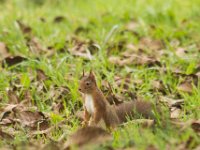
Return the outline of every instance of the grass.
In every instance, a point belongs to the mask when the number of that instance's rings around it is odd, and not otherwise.
[[[161,80],[164,84],[169,86],[172,91],[166,91],[168,96],[178,94],[185,100],[183,120],[194,119],[200,119],[200,114],[199,110],[200,102],[200,82],[191,94],[177,91],[177,85],[186,78],[182,77],[175,77],[171,69],[178,67],[186,74],[190,74],[195,73],[196,69],[200,62],[199,43],[200,39],[199,35],[200,29],[199,21],[200,17],[200,0],[194,0],[187,1],[177,0],[170,0],[166,1],[158,0],[142,0],[138,1],[130,0],[111,0],[103,1],[99,0],[91,1],[87,0],[83,1],[79,0],[47,0],[43,1],[35,0],[30,1],[22,0],[4,1],[0,0],[0,7],[1,11],[0,20],[0,40],[6,44],[13,55],[21,55],[28,58],[28,60],[14,66],[4,68],[0,68],[1,72],[0,77],[0,95],[3,99],[1,103],[7,103],[7,94],[6,90],[10,87],[10,83],[19,80],[22,87],[17,93],[21,96],[26,89],[30,91],[32,97],[40,111],[50,113],[51,123],[55,124],[70,116],[72,111],[80,109],[80,104],[81,98],[78,92],[78,83],[83,69],[88,71],[92,68],[97,76],[98,84],[101,85],[103,78],[108,81],[113,85],[115,76],[120,75],[124,78],[130,69],[132,81],[140,79],[144,81],[137,89],[131,85],[131,90],[144,97],[144,99],[156,102],[156,96],[160,94],[151,90],[152,88],[151,82],[154,80]],[[171,125],[163,127],[159,126],[154,129],[148,128],[143,129],[138,125],[131,125],[124,128],[120,128],[113,133],[114,139],[111,145],[115,148],[124,148],[128,147],[132,144],[139,149],[145,149],[153,144],[157,149],[166,149],[170,145],[171,149],[176,149],[178,145],[187,142],[192,136],[193,140],[188,147],[190,149],[200,144],[199,137],[190,127],[182,132],[181,132]],[[138,37],[147,37],[164,41],[165,44],[164,51],[168,54],[160,58],[161,65],[166,67],[167,73],[160,73],[154,68],[150,68],[144,64],[143,66],[131,65],[128,67],[117,67],[108,61],[107,53],[109,46],[124,41],[128,43],[138,44],[140,40]],[[94,60],[86,61],[80,57],[74,57],[66,50],[75,46],[71,39],[75,36],[75,32],[79,27],[84,29],[76,35],[81,40],[92,40],[100,46],[100,50],[94,56]],[[53,46],[56,52],[54,55],[49,58],[44,55],[38,55],[30,51],[26,44],[25,38],[15,20],[21,20],[27,25],[31,27],[34,36],[38,38],[43,47]],[[51,110],[51,105],[53,101],[57,101],[51,95],[51,85],[62,86],[68,86],[70,93],[62,96],[61,100],[65,102],[65,110],[62,115],[54,114]],[[36,78],[36,69],[42,69],[49,78],[43,83],[47,90],[46,92],[38,91],[37,86],[31,82],[31,78]],[[185,58],[176,57],[176,47],[171,44],[174,41],[179,41],[181,47],[187,48],[188,52]],[[136,21],[138,25],[135,30],[139,35],[135,36],[129,32],[122,34],[121,33],[132,19]],[[22,142],[27,142],[26,130],[15,138],[14,144],[18,144]],[[75,131],[80,124],[76,119],[73,119],[72,125],[67,125],[69,132]],[[57,130],[52,133],[52,138],[56,140],[66,131],[64,130]],[[116,46],[111,50],[111,54],[118,55],[120,51],[126,51],[125,47],[121,50]],[[54,23],[54,18],[58,16],[64,16],[66,19],[58,23]],[[38,141],[41,138],[45,141],[45,137],[38,137]],[[123,89],[119,88],[115,91],[119,92]],[[189,115],[186,114],[187,110],[191,112]],[[64,54],[60,51],[64,49]],[[192,54],[196,54],[195,58]],[[89,30],[86,33],[85,29]],[[68,39],[68,44],[65,43]]]

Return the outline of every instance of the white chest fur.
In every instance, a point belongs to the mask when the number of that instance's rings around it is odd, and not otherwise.
[[[91,95],[87,94],[85,96],[85,106],[87,110],[90,114],[93,114],[94,112],[94,106],[93,97]]]

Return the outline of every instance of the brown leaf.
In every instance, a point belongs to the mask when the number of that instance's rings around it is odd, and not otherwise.
[[[151,83],[152,86],[154,90],[159,91],[165,93],[166,90],[164,85],[162,81],[158,80],[153,80]]]
[[[9,105],[5,106],[2,112],[0,120],[1,121],[5,118],[7,118],[14,108],[18,106],[19,105],[7,104]]]
[[[8,56],[10,57],[5,57],[7,58],[3,59],[2,67],[4,67],[8,66],[9,67],[20,63],[26,60],[27,60],[27,58],[20,56]]]
[[[27,110],[23,110],[22,108],[22,111],[20,107],[20,110],[17,106],[15,109],[14,107],[14,110],[15,114],[17,120],[18,118],[22,126],[29,127],[33,129],[37,129],[38,125],[37,127],[37,123],[45,119],[45,117],[43,113],[36,111],[35,112]]]
[[[88,44],[88,48],[92,55],[96,54],[101,48],[100,47],[97,43],[95,43],[92,41],[91,40]]]
[[[18,26],[19,24],[20,29],[22,32],[22,33],[26,34],[30,34],[32,31],[31,27],[23,23],[22,21],[18,20],[17,19]]]
[[[93,59],[92,53],[93,54],[97,53],[97,52],[100,48],[100,46],[93,41],[89,40],[91,41],[85,41],[81,40],[76,37],[75,36],[72,40],[74,46],[73,47],[69,49],[69,51],[72,55],[85,58],[85,59],[89,59],[89,60]]]
[[[14,91],[9,90],[8,93],[9,102],[7,103],[12,104],[18,104],[20,102],[19,98]]]
[[[9,134],[4,132],[0,129],[0,139],[3,140],[13,140],[15,138],[13,136]]]
[[[40,124],[40,130],[37,130],[37,129],[34,131],[30,132],[29,137],[32,137],[40,135],[48,135],[52,133],[50,132],[57,128],[59,127],[59,128],[63,127],[60,125],[66,124],[66,120],[63,121],[59,122],[58,124],[52,125],[50,126],[49,122],[48,121],[44,121],[44,124],[43,122],[41,126]]]
[[[80,26],[76,28],[74,32],[77,36],[78,34],[83,32],[84,33],[88,33],[89,32],[89,28],[83,27],[84,26]]]
[[[188,129],[188,127],[191,127],[196,133],[200,135],[200,120],[188,119],[190,120],[184,121],[176,120],[172,120],[171,123],[179,127],[181,132],[185,130],[186,129]]]
[[[136,47],[137,46],[131,43],[130,43],[126,45],[126,49],[127,47],[128,51],[132,51],[137,52],[138,50],[138,48]]]
[[[4,125],[5,126],[9,125],[14,124],[14,121],[11,119],[3,119],[0,121],[0,125]]]
[[[128,90],[130,85],[131,85],[131,74],[127,74],[125,77],[119,76],[115,76],[114,78],[115,80],[114,87],[118,88],[116,87],[123,87],[124,92],[125,91]]]
[[[42,45],[38,38],[34,37],[29,38],[31,39],[27,38],[27,42],[26,43],[29,48],[29,49],[32,53],[36,55],[40,55],[40,54],[45,52],[46,54],[47,52],[46,48]]]
[[[193,87],[191,83],[192,82],[189,82],[185,81],[187,82],[183,82],[176,88],[180,91],[185,92],[192,93],[193,89]]]
[[[84,146],[88,146],[89,145],[94,144],[96,145],[106,141],[111,140],[112,137],[111,136],[108,132],[101,128],[97,127],[85,127],[78,130],[70,136],[68,140],[64,145],[64,149],[66,149],[70,147],[70,146],[74,146],[74,145],[79,147],[80,148],[84,148]]]
[[[110,62],[116,65],[122,66],[127,65],[134,65],[132,64],[139,65],[145,65],[150,66],[159,65],[159,66],[161,65],[158,59],[154,57],[148,56],[145,54],[141,54],[129,51],[126,51],[122,53],[118,56],[110,56],[109,59]]]
[[[108,84],[108,82],[104,80],[101,85],[101,87],[100,87],[104,94],[108,102],[112,105],[113,104],[117,105],[123,102],[122,98],[118,95],[113,93],[113,90],[110,84],[109,82]]]
[[[200,120],[195,120],[197,121],[193,121],[191,125],[191,126],[195,132],[199,133],[200,135]]]
[[[81,45],[83,46],[77,45],[70,50],[71,54],[74,54],[72,55],[77,56],[85,58],[90,60],[93,59],[93,58],[89,50],[88,51],[86,45]]]
[[[35,122],[35,121],[44,119],[44,115],[40,112],[34,112],[30,111],[26,110],[28,111],[22,111],[16,112],[17,114],[16,113],[17,118],[23,121],[25,125],[27,123],[28,124],[30,122]]]
[[[170,41],[170,46],[174,47],[178,47],[180,45],[180,41],[178,39],[174,39]]]
[[[60,102],[56,104],[55,102],[52,106],[52,109],[55,114],[59,114],[61,112],[65,109],[62,101],[60,101]]]
[[[9,54],[8,49],[5,43],[1,42],[0,43],[0,59],[3,59],[11,55],[10,54],[10,52]]]
[[[163,44],[162,41],[158,40],[154,40],[148,37],[144,37],[140,39],[139,47],[142,49],[149,48],[147,49],[156,50],[161,50],[163,48]]]
[[[27,106],[28,107],[32,106],[32,99],[31,94],[29,90],[26,90],[24,94],[24,98],[21,102],[20,104],[24,106]]]
[[[130,31],[134,31],[132,32],[136,31],[137,27],[139,26],[138,22],[134,21],[136,20],[132,20],[127,24],[126,25],[126,29]]]
[[[181,105],[185,104],[184,103],[184,99],[174,99],[169,97],[161,96],[159,97],[159,101],[164,103],[168,105],[168,107],[177,107],[181,108]]]
[[[39,81],[43,81],[48,79],[47,75],[45,74],[43,70],[39,69],[35,70],[37,71],[37,80]]]
[[[179,47],[176,51],[176,55],[180,57],[182,57],[186,56],[187,52],[188,51],[183,48]]]
[[[174,119],[179,118],[180,118],[182,112],[180,108],[174,107],[171,108],[170,118]]]
[[[197,75],[200,79],[200,71],[196,73],[196,77]]]
[[[42,150],[60,150],[61,148],[60,149],[60,144],[56,142],[52,141],[44,145],[41,149]]]
[[[65,20],[66,18],[63,16],[56,16],[54,19],[54,23],[59,23]]]
[[[109,44],[108,48],[107,49],[107,55],[109,56],[113,53],[111,52],[121,51],[125,48],[126,44],[125,46],[126,42],[127,41],[122,40],[120,41],[114,42]]]
[[[148,150],[158,150],[154,145],[150,145],[145,149]]]

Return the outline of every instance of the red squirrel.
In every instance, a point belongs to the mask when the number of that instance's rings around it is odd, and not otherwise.
[[[90,71],[89,75],[85,77],[84,71],[83,74],[82,78],[80,81],[79,90],[83,95],[84,118],[84,125],[88,125],[91,126],[96,125],[102,120],[105,124],[107,128],[114,128],[118,125],[126,121],[127,117],[127,115],[131,117],[137,112],[139,114],[147,118],[153,118],[152,109],[152,104],[148,102],[144,101],[133,101],[125,102],[117,106],[109,104],[101,90],[98,88],[95,77],[94,72]]]

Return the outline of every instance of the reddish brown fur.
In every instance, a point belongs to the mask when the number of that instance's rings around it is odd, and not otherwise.
[[[133,101],[125,102],[115,107],[115,109],[120,121],[120,123],[126,122],[127,121],[127,117],[130,117],[130,119],[132,118],[136,118],[136,115],[142,116],[146,118],[149,118],[154,119],[154,116],[152,110],[153,110],[153,106],[152,103],[140,100],[137,100]]]
[[[103,119],[107,127],[115,127],[119,124],[126,121],[126,115],[135,117],[134,116],[135,112],[136,112],[143,116],[147,118],[152,118],[153,116],[151,110],[152,112],[152,104],[148,102],[142,101],[135,101],[125,102],[117,106],[111,106],[106,99],[101,90],[97,86],[94,74],[90,72],[89,76],[83,76],[83,77],[80,82],[79,91],[83,93],[84,94],[89,94],[92,96],[94,105],[94,109],[95,111],[93,115],[90,114],[87,110],[85,106],[84,107],[84,123],[87,124],[91,118],[94,125],[98,124],[101,119]],[[84,102],[85,104],[85,99]]]
[[[80,84],[79,91],[85,94],[89,94],[93,97],[94,109],[95,111],[92,117],[91,113],[90,115],[89,113],[85,107],[84,108],[84,119],[86,124],[87,124],[91,116],[93,124],[98,124],[101,119],[103,119],[107,127],[114,127],[119,124],[119,120],[117,115],[115,111],[113,110],[103,94],[99,88],[98,88],[96,83],[94,74],[91,72],[90,71],[90,75],[81,79]]]

